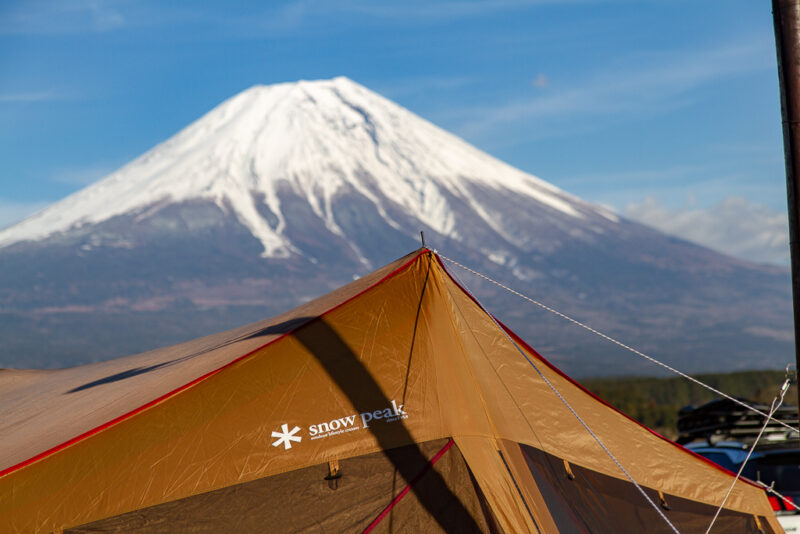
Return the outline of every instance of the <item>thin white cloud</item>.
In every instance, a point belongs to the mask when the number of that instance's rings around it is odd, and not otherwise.
[[[539,5],[558,4],[568,1],[572,3],[592,3],[600,0],[493,0],[430,2],[421,0],[397,3],[386,2],[380,3],[364,0],[344,0],[333,2],[318,0],[293,0],[264,8],[256,4],[239,9],[226,7],[224,11],[192,5],[177,7],[166,2],[117,0],[20,0],[0,6],[0,34],[49,35],[110,32],[126,28],[136,27],[181,24],[186,22],[234,27],[243,30],[258,28],[277,32],[294,31],[306,26],[331,25],[331,17],[340,17],[336,24],[341,25],[379,19],[395,22],[426,22],[478,16],[499,11],[517,10]]]
[[[193,6],[187,7],[177,7],[164,2],[119,0],[21,0],[0,5],[0,35],[69,35],[91,33],[107,33],[126,29],[180,24],[188,22],[210,22],[219,23],[222,17],[210,12],[204,15]]]
[[[68,34],[88,32],[105,32],[118,29],[126,25],[126,20],[119,8],[122,2],[111,0],[29,0],[8,5],[0,14],[0,34]]]
[[[377,2],[370,0],[340,0],[333,2],[325,0],[293,0],[271,7],[259,13],[251,10],[246,12],[221,14],[218,18],[222,23],[246,35],[254,31],[259,34],[267,30],[272,36],[312,29],[316,31],[328,31],[380,23],[399,25],[432,24],[447,21],[470,18],[510,11],[519,11],[544,5],[591,4],[609,0],[461,0],[432,2],[427,0],[410,0],[402,2]],[[631,0],[616,0],[622,2]]]
[[[734,190],[738,196],[748,198],[750,202],[764,204],[776,211],[785,211],[785,184],[778,173],[776,180],[772,166],[752,168],[754,151],[742,148],[742,154],[732,154],[722,160],[717,159],[698,163],[686,163],[620,171],[611,169],[601,172],[571,175],[554,180],[555,184],[592,202],[614,206],[621,213],[628,204],[639,204],[644,196],[656,197],[660,204],[674,211],[693,205],[691,199],[698,199],[699,208],[708,208],[714,203],[731,195]],[[777,173],[781,172],[783,168],[777,167]],[[767,175],[770,179],[760,179]]]
[[[466,1],[432,2],[423,0],[402,2],[390,2],[382,3],[364,0],[360,1],[338,2],[338,7],[333,8],[378,17],[396,19],[400,17],[416,19],[448,19],[475,16],[507,10],[523,9],[528,7],[558,3],[563,4],[566,0],[488,0]],[[593,0],[574,0],[569,3],[588,3]]]
[[[0,199],[0,229],[6,228],[43,209],[51,203],[42,201],[32,202],[19,202]]]
[[[653,169],[641,169],[621,171],[607,170],[609,171],[573,175],[563,180],[560,184],[569,187],[583,186],[591,184],[600,183],[606,185],[613,185],[615,189],[631,187],[641,192],[642,184],[677,183],[681,188],[687,179],[695,183],[699,177],[711,175],[715,170],[708,164],[698,165],[683,164],[667,167],[661,167]]]
[[[772,57],[769,43],[762,39],[748,41],[705,50],[694,50],[657,54],[633,54],[606,67],[601,71],[570,83],[551,84],[547,93],[532,91],[526,96],[505,104],[469,110],[462,115],[473,117],[459,128],[459,133],[467,137],[495,132],[514,124],[537,119],[543,121],[580,119],[579,123],[585,126],[587,117],[607,115],[652,114],[681,107],[692,101],[692,91],[704,85],[731,76],[772,68],[772,64],[766,59]]]
[[[671,234],[732,256],[754,262],[786,265],[789,261],[788,236],[788,225],[786,213],[775,211],[766,206],[754,203],[742,197],[729,196],[710,208],[699,208],[690,205],[676,210],[665,207],[651,196],[640,202],[629,204],[623,212],[627,217]]]
[[[543,5],[573,3],[595,3],[599,0],[482,0],[433,2],[426,0],[410,0],[403,2],[376,2],[369,0],[343,0],[336,2],[317,0],[295,0],[283,6],[281,10],[285,16],[284,22],[298,23],[306,19],[334,13],[363,15],[375,18],[398,20],[412,20],[451,19],[477,16],[511,10],[516,10]]]

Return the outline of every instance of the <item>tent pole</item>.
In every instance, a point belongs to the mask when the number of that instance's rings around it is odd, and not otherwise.
[[[798,206],[800,186],[798,183],[800,167],[800,150],[798,150],[798,140],[800,131],[800,0],[772,0],[772,7],[779,77],[787,189],[790,247],[794,318],[796,368],[800,371],[800,292],[800,228],[798,228]],[[798,388],[798,408],[800,411],[800,388]]]

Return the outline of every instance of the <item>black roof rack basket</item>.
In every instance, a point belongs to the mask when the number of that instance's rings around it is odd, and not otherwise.
[[[728,399],[718,399],[698,407],[688,406],[679,411],[678,427],[679,435],[677,442],[683,444],[702,439],[712,444],[721,441],[730,440],[744,442],[755,440],[764,423],[764,417]],[[761,437],[769,439],[797,437],[797,433],[791,432],[784,426],[774,421],[770,421]],[[796,428],[798,424],[798,414],[796,406],[781,406],[772,417]],[[740,399],[744,403],[765,413],[769,413],[770,406],[766,404]]]

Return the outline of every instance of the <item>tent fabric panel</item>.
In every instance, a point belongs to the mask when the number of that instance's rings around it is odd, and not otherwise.
[[[425,320],[416,321],[428,262],[416,262],[380,285],[381,291],[370,291],[319,318],[315,318],[300,329],[171,398],[42,460],[0,478],[0,493],[13,498],[0,500],[0,527],[6,524],[10,530],[40,531],[77,524],[320,463],[330,458],[344,458],[446,436],[439,414],[431,367],[434,351],[421,343],[409,365],[413,339],[430,337]],[[345,417],[352,423],[347,431],[312,437],[311,428]],[[364,414],[401,405],[404,395],[408,404],[404,416],[372,420],[367,427]],[[298,428],[302,441],[285,448],[270,435],[283,427]]]
[[[481,502],[480,493],[473,481],[469,467],[457,445],[455,445],[435,464],[429,473],[423,476],[410,493],[406,495],[376,527],[371,532],[377,534],[388,534],[398,532],[449,532],[467,533],[478,532],[491,533],[493,521],[491,513]],[[407,448],[396,449],[402,454]],[[391,455],[395,451],[385,451]]]
[[[463,334],[457,327],[452,318],[446,282],[436,262],[431,262],[423,307],[420,321],[425,327],[424,331],[427,335],[419,337],[414,357],[420,359],[426,357],[430,359],[432,372],[431,378],[435,383],[436,402],[430,406],[436,410],[435,417],[441,420],[445,432],[453,436],[471,435],[494,436],[495,430],[490,412],[484,398],[485,392],[481,388],[473,366],[466,352],[469,348],[464,345]],[[433,417],[434,413],[429,413],[428,417]]]
[[[709,504],[720,503],[731,483],[732,475],[720,470],[599,401],[565,376],[524,343],[512,340],[480,307],[472,297],[437,263],[444,274],[453,320],[461,332],[463,343],[488,408],[498,438],[527,444],[574,463],[622,480],[626,477],[520,352],[526,355],[638,482],[649,487]],[[729,509],[761,515],[772,512],[763,490],[741,480],[736,485],[726,505]]]
[[[51,370],[0,370],[0,472],[125,414],[206,374],[214,371],[284,335],[288,327],[301,325],[303,319],[319,316],[364,292],[419,258],[421,251],[415,251],[355,281],[283,314],[245,326],[175,345],[121,358],[67,369]]]
[[[527,492],[520,495],[520,486],[526,484],[525,480],[513,478],[503,461],[496,442],[490,438],[471,436],[461,436],[455,438],[456,443],[464,456],[486,500],[494,518],[505,532],[524,533],[535,533],[556,532],[554,524],[546,507],[532,499],[525,499]]]
[[[361,532],[407,484],[398,474],[397,463],[403,463],[420,473],[426,465],[419,462],[419,452],[428,460],[449,441],[443,439],[342,460],[339,464],[341,478],[326,481],[329,471],[328,463],[313,466],[142,509],[66,530],[70,534],[126,532],[154,534],[178,532],[203,533],[230,532],[244,533],[253,532]],[[469,468],[455,445],[449,449],[432,468],[434,472],[423,474],[413,490],[409,492],[372,532],[378,533],[401,532],[491,532],[489,522],[482,510],[478,494],[471,482]],[[448,492],[443,492],[431,479],[436,476],[445,481]]]
[[[657,533],[662,532],[666,534],[674,532],[645,499],[632,483],[575,465],[565,466],[564,460],[521,443],[520,448],[530,471],[543,495],[559,531],[581,533],[605,532],[619,534]],[[717,507],[668,494],[663,495],[665,504],[670,509],[664,509],[658,492],[650,488],[643,488],[653,502],[661,506],[665,515],[680,532],[705,532]],[[769,534],[783,531],[774,526],[774,513],[759,517],[762,533],[753,515],[723,509],[714,526],[714,532],[735,534]]]
[[[0,504],[0,531],[46,531],[170,503],[245,483],[368,454],[453,435],[471,468],[480,490],[463,518],[488,509],[505,532],[550,532],[556,523],[550,505],[543,505],[547,479],[537,480],[518,449],[508,445],[509,441],[526,444],[621,484],[628,481],[535,372],[504,333],[450,277],[426,250],[389,270],[372,285],[316,315],[295,310],[249,334],[175,364],[173,368],[230,350],[228,364],[212,369],[213,375],[41,460],[0,477]],[[660,438],[595,399],[548,364],[521,342],[521,346],[642,485],[709,504],[720,501],[732,478]],[[170,365],[127,376],[109,375],[83,384],[93,386],[71,394],[123,389],[122,397],[146,379],[149,388],[159,373],[172,373]],[[762,490],[739,482],[728,508],[747,513],[772,514]],[[428,458],[416,447],[404,449],[414,460],[392,462],[401,480],[409,481]],[[441,476],[427,480],[435,497],[452,493]],[[433,497],[400,502],[391,517],[417,502],[428,513]],[[284,427],[298,442],[275,442],[275,432]],[[348,431],[327,432],[335,420],[349,422]],[[75,406],[91,413],[91,404]],[[366,414],[376,415],[367,428]]]
[[[532,513],[537,519],[537,524],[542,532],[557,532],[556,526],[541,492],[527,465],[518,443],[504,440],[497,440],[498,447],[498,453],[502,458],[505,466],[517,483],[519,490]]]

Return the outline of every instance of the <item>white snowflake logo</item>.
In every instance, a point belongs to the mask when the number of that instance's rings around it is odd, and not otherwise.
[[[288,424],[282,424],[281,427],[282,432],[273,431],[271,435],[274,438],[278,438],[274,443],[273,441],[272,446],[277,447],[283,444],[286,450],[293,448],[291,442],[301,442],[302,438],[294,435],[302,429],[296,425],[290,432],[288,428]]]

